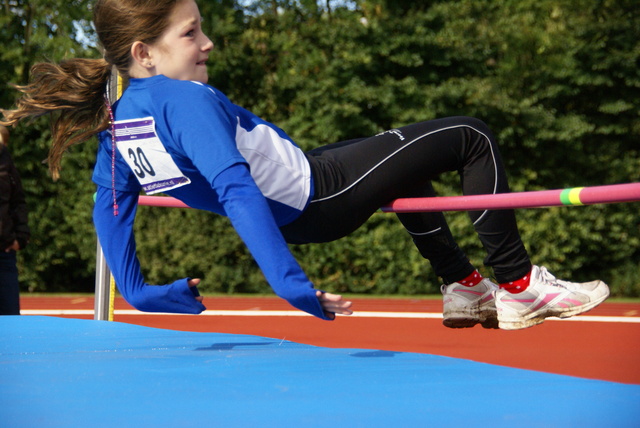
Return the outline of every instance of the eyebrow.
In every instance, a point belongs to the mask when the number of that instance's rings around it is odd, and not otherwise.
[[[185,24],[185,27],[190,26],[196,25],[198,22],[198,20],[194,18],[195,19],[192,19]],[[202,17],[200,21],[201,23],[202,21]]]
[[[194,18],[195,19],[191,19],[182,25],[181,26],[181,31],[187,28],[195,26],[200,22],[200,23],[203,22],[203,19],[201,18],[198,20]]]

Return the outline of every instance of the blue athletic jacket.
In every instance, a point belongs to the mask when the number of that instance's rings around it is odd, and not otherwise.
[[[210,211],[229,217],[233,226],[248,247],[275,293],[297,308],[323,319],[328,319],[321,308],[312,285],[290,252],[278,228],[296,219],[307,206],[313,194],[313,182],[309,164],[302,152],[282,130],[229,101],[223,94],[210,86],[195,82],[173,80],[161,75],[143,79],[132,79],[122,97],[113,107],[115,118],[115,137],[110,129],[99,134],[100,143],[93,178],[98,187],[94,213],[94,224],[107,261],[120,291],[127,301],[139,310],[154,312],[198,313],[206,308],[193,298],[198,291],[187,286],[188,277],[166,285],[150,285],[145,283],[136,254],[133,225],[140,190],[150,194],[162,192],[181,200],[191,207]],[[114,216],[112,191],[115,187],[119,214]],[[112,142],[115,138],[115,162],[112,170]]]

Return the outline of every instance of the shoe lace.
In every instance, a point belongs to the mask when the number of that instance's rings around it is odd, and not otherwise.
[[[538,280],[548,285],[553,286],[564,288],[568,288],[552,274],[548,271],[546,267],[540,265],[538,272]]]

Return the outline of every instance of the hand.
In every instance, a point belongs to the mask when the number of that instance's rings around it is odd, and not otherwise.
[[[188,280],[188,283],[187,283],[189,287],[195,287],[199,284],[201,280],[199,278],[196,278]],[[198,302],[202,303],[203,301],[203,296],[195,296],[195,298]]]
[[[331,319],[335,319],[335,314],[348,315],[354,314],[352,313],[354,312],[350,309],[352,305],[352,301],[345,301],[341,295],[338,295],[329,293],[325,293],[318,290],[316,291],[316,295],[325,313],[325,315]]]
[[[11,246],[5,249],[5,252],[16,251],[20,250],[20,246],[17,240],[14,240],[14,241]]]

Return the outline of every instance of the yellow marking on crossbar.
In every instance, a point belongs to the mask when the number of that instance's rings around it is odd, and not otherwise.
[[[568,196],[569,200],[572,205],[583,205],[583,204],[580,198],[580,194],[584,187],[578,187],[570,190]]]

